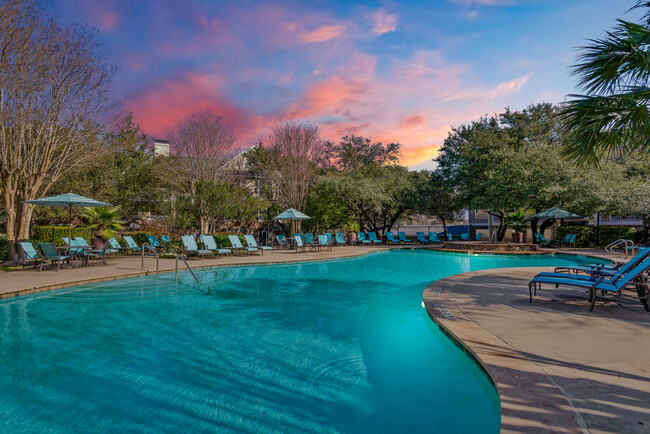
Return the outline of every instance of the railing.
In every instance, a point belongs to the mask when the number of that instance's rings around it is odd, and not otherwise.
[[[178,260],[181,259],[184,263],[186,267],[189,271],[197,283],[200,284],[200,283],[197,278],[193,271],[187,262],[185,257],[181,254],[177,254],[175,264],[175,280],[177,279],[178,271]]]
[[[611,254],[615,254],[614,248],[623,246],[625,258],[628,259],[628,253],[631,247],[631,253],[633,257],[635,254],[635,245],[632,240],[624,239],[619,239],[609,244],[605,247],[605,251]]]
[[[159,272],[159,255],[155,248],[148,243],[143,243],[141,247],[141,269],[144,269],[144,264],[145,250],[148,249],[156,258],[156,276],[158,276]]]

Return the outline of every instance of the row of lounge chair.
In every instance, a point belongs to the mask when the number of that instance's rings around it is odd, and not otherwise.
[[[566,234],[562,239],[558,240],[546,240],[546,239],[543,233],[534,233],[534,238],[535,242],[541,246],[558,246],[560,247],[571,246],[575,247],[576,240],[577,238],[577,234]]]
[[[63,263],[67,263],[72,267],[74,260],[79,260],[82,265],[88,265],[90,260],[93,258],[101,259],[103,264],[106,265],[106,256],[110,251],[108,242],[102,249],[94,248],[88,244],[86,240],[80,237],[77,237],[73,239],[63,238],[69,248],[67,252],[62,253],[60,249],[53,243],[39,243],[40,252],[36,250],[32,243],[27,241],[17,243],[21,247],[23,268],[32,260],[35,269],[38,264],[41,272],[47,260],[58,271]]]
[[[582,266],[556,267],[554,272],[543,272],[536,275],[529,283],[529,295],[531,304],[542,284],[552,284],[557,288],[561,285],[580,288],[588,290],[589,304],[589,311],[593,311],[597,294],[600,290],[601,295],[611,294],[609,295],[621,296],[624,289],[630,288],[635,290],[646,311],[650,312],[650,307],[648,285],[646,277],[650,268],[650,249],[643,249],[626,263],[597,264]]]

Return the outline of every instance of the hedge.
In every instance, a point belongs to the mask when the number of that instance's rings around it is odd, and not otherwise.
[[[58,246],[64,246],[67,244],[63,242],[62,237],[68,237],[68,226],[34,226],[32,239],[42,242],[52,242]],[[93,236],[93,230],[88,228],[72,228],[71,235],[73,237],[81,237],[90,243],[90,241]]]
[[[560,226],[557,231],[557,239],[563,239],[566,233],[577,234],[576,242],[576,247],[592,247],[596,245],[597,241],[597,228],[593,226]],[[614,226],[600,226],[601,246],[605,246],[619,239],[630,239],[636,241],[637,235],[637,231],[634,227]]]

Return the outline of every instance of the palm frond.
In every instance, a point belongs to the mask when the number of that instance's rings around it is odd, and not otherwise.
[[[566,154],[582,164],[597,165],[601,158],[616,149],[626,148],[630,150],[637,150],[650,151],[650,114],[648,107],[650,100],[650,88],[646,86],[628,87],[621,93],[604,96],[582,95],[569,95],[574,99],[565,103],[559,114],[563,121],[568,134],[568,144],[565,150]]]
[[[650,28],[645,26],[617,19],[618,24],[613,31],[607,32],[605,38],[590,40],[591,44],[581,47],[582,53],[578,57],[579,61],[573,68],[572,74],[580,77],[578,84],[590,95],[620,92],[622,88],[642,85],[648,82],[650,75]]]

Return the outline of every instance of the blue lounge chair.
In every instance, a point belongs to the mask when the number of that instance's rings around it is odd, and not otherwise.
[[[550,245],[550,242],[546,240],[544,234],[542,233],[536,233],[535,235],[534,233],[534,238],[537,243],[541,245],[539,246],[546,245],[546,246]]]
[[[110,244],[107,242],[102,249],[97,249],[93,248],[86,250],[86,266],[91,258],[97,258],[101,259],[103,264],[107,266],[106,258],[110,253]]]
[[[27,242],[19,242],[18,244],[21,248],[22,252],[22,256],[21,260],[23,269],[24,269],[28,261],[34,261],[34,267],[35,269],[41,257],[34,247],[31,242],[25,241]]]
[[[59,270],[62,262],[66,261],[70,265],[71,255],[61,255],[53,243],[39,243],[42,253],[40,266],[39,271],[42,271],[43,266],[46,259],[52,261],[52,268],[56,263],[56,270]]]
[[[330,240],[329,241],[326,235],[318,235],[318,247],[321,249],[325,248],[329,250],[332,250],[332,244]]]
[[[566,266],[556,267],[553,273],[545,272],[537,274],[540,275],[554,275],[560,277],[568,277],[566,273],[575,273],[576,275],[569,274],[569,276],[579,278],[590,278],[593,276],[601,276],[603,275],[609,278],[624,273],[631,268],[642,261],[647,257],[650,256],[650,249],[646,249],[638,253],[626,263],[597,264],[581,266],[577,265],[573,266]],[[587,273],[585,274],[579,275],[579,273]]]
[[[200,235],[201,242],[203,243],[205,249],[209,250],[220,255],[230,255],[232,254],[231,250],[223,248],[218,248],[218,247],[214,238],[212,235]]]
[[[412,242],[412,240],[406,238],[405,233],[403,232],[398,232],[398,237],[401,242],[408,243]]]
[[[476,233],[475,237],[475,241],[480,241],[482,237],[483,233]]]
[[[160,243],[156,236],[152,235],[147,235],[147,240],[148,238],[149,243],[154,249],[159,250],[164,250],[164,245]]]
[[[161,235],[161,239],[163,243],[169,243],[171,241],[170,236],[166,235]]]
[[[331,244],[329,245],[333,245],[333,241],[332,234],[330,233],[325,233],[326,238],[327,236],[328,242]]]
[[[228,238],[233,248],[237,251],[249,253],[256,253],[260,251],[256,248],[248,247],[243,246],[238,236],[236,235],[228,235]]]
[[[366,236],[364,232],[357,232],[358,241],[363,244],[371,244],[371,242],[370,240],[366,238]]]
[[[576,279],[575,276],[565,275],[557,277],[540,275],[534,277],[529,283],[529,294],[531,303],[534,296],[543,283],[558,285],[573,286],[589,290],[589,311],[593,311],[597,292],[619,294],[626,287],[631,284],[636,285],[639,297],[646,311],[650,311],[650,304],[648,300],[648,285],[643,282],[635,282],[633,281],[643,275],[650,267],[650,256],[646,258],[623,273],[621,273],[614,278],[608,278],[604,276],[596,277],[587,280],[581,279]]]
[[[339,232],[337,232],[336,231],[335,236],[336,245],[345,245],[347,244],[344,238],[344,237],[343,233]]]
[[[447,232],[445,233],[447,241],[453,241],[453,237],[451,233]]]
[[[461,233],[460,236],[460,240],[463,241],[469,241],[469,233]]]
[[[137,245],[131,236],[123,236],[123,240],[127,243],[128,248],[134,252],[139,252],[141,251],[141,247]]]
[[[390,232],[386,232],[387,244],[390,243],[399,243],[399,240],[395,239],[392,231],[388,231]]]
[[[436,232],[429,232],[429,241],[432,243],[440,243],[441,241],[439,240]]]
[[[272,254],[274,252],[273,251],[272,247],[268,246],[258,246],[258,245],[253,235],[247,234],[249,235],[244,235],[244,237],[248,247],[252,248],[256,248],[263,255],[264,250],[270,250]]]
[[[567,239],[564,241],[563,241],[562,245],[575,247],[575,243],[577,238],[577,234],[568,234],[568,239]]]
[[[301,235],[299,234],[295,235],[294,236],[294,240],[296,253],[297,253],[302,249],[303,252],[305,252],[305,246]]]
[[[72,247],[85,247],[89,248],[90,247],[85,239],[77,237],[71,239],[67,237],[62,237],[62,239],[67,246]],[[69,252],[72,256],[80,259],[85,260],[86,256],[86,249],[82,248],[77,249],[70,249]]]
[[[304,236],[304,240],[307,245],[311,245],[315,244],[314,241],[314,237],[312,233],[306,233]]]
[[[288,244],[284,235],[276,235],[276,240],[281,248],[288,248]]]
[[[368,233],[368,237],[373,244],[382,244],[382,240],[378,238],[375,232],[374,231]]]
[[[213,251],[208,249],[199,249],[196,243],[195,238],[191,235],[185,235],[180,237],[184,246],[184,250],[187,252],[188,256],[191,255],[197,256],[199,259],[203,256],[208,256],[213,254]]]
[[[428,244],[429,242],[429,240],[427,240],[423,232],[416,232],[416,235],[417,239],[420,243],[421,244]]]
[[[113,254],[117,256],[119,256],[119,251],[123,249],[124,249],[114,237],[111,237],[107,242],[109,245],[109,249],[106,251],[110,254]]]

